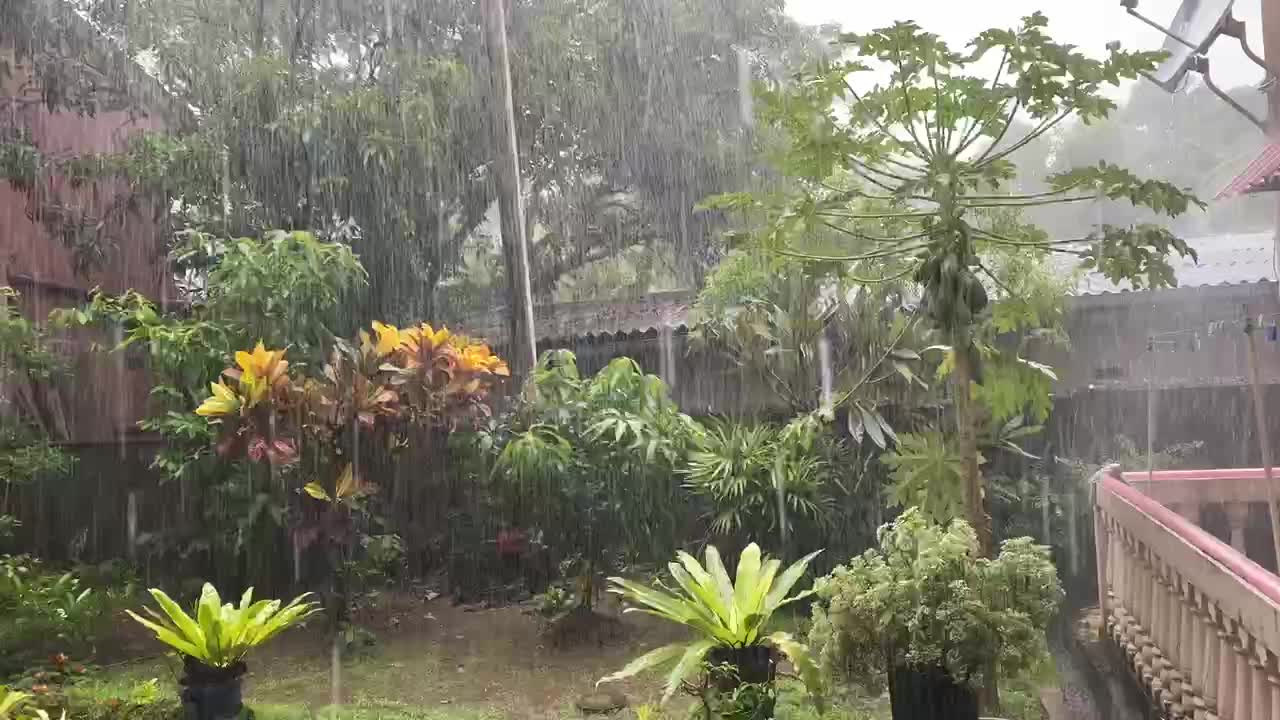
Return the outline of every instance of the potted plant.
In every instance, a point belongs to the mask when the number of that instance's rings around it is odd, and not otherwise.
[[[731,668],[730,673],[713,673],[712,685],[722,693],[747,685],[768,686],[773,684],[779,654],[786,656],[800,674],[814,700],[821,702],[821,678],[805,644],[783,631],[768,631],[775,610],[811,595],[813,590],[787,595],[804,574],[816,552],[804,557],[779,574],[781,561],[763,556],[754,542],[741,551],[732,583],[717,549],[709,544],[705,551],[705,566],[688,553],[678,552],[678,562],[668,563],[669,572],[677,587],[673,589],[660,582],[653,589],[618,577],[609,577],[610,591],[632,604],[624,612],[645,612],[691,628],[698,636],[690,642],[675,643],[652,650],[596,684],[620,680],[661,665],[674,663],[665,683],[664,703],[705,666]]]
[[[816,600],[809,640],[821,668],[865,680],[887,677],[894,719],[927,718],[977,719],[978,713],[977,689],[991,668],[1006,677],[1022,671],[1046,653],[1044,630],[1063,595],[1048,549],[1025,537],[1006,541],[995,559],[981,558],[974,530],[960,519],[943,526],[930,523],[917,508],[911,508],[879,532],[879,548],[870,550],[815,583]]]
[[[241,681],[247,669],[244,660],[249,651],[318,611],[318,605],[307,600],[309,593],[299,596],[282,608],[279,600],[252,601],[253,589],[249,588],[242,597],[239,606],[223,603],[216,589],[206,582],[195,609],[194,619],[161,590],[153,589],[149,591],[164,614],[144,608],[152,619],[147,619],[127,610],[131,617],[155,633],[156,638],[178,652],[183,660],[183,668],[181,700],[187,709],[187,717],[199,720],[225,720],[238,717],[242,709]]]

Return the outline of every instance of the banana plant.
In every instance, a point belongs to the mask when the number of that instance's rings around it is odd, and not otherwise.
[[[216,589],[207,582],[196,606],[194,619],[163,591],[154,588],[149,591],[164,614],[147,607],[143,609],[152,619],[144,618],[131,611],[126,611],[136,621],[153,632],[158,640],[182,654],[212,668],[231,668],[244,659],[248,652],[317,612],[319,606],[306,600],[311,593],[300,595],[282,608],[280,600],[260,600],[253,603],[253,589],[249,588],[242,596],[239,606],[223,602]]]
[[[643,671],[675,662],[667,677],[663,699],[664,703],[692,676],[703,668],[707,657],[715,648],[742,648],[761,645],[770,646],[787,656],[799,673],[813,699],[820,704],[823,693],[820,672],[806,645],[783,631],[769,632],[770,619],[778,609],[812,595],[812,589],[788,595],[819,551],[806,555],[779,574],[782,561],[762,555],[759,546],[752,542],[740,554],[735,577],[732,583],[715,545],[708,545],[704,554],[705,565],[686,552],[677,553],[678,562],[668,563],[669,571],[678,588],[673,589],[659,582],[655,589],[618,577],[609,577],[610,591],[632,604],[623,612],[643,612],[689,627],[701,637],[691,642],[670,644],[651,651],[637,658],[620,670],[599,680],[597,684],[630,678]]]

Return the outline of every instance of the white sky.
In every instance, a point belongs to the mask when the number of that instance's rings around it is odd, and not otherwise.
[[[889,25],[898,20],[914,20],[925,30],[940,34],[955,49],[960,48],[979,32],[990,27],[1014,27],[1021,17],[1040,9],[1049,19],[1049,36],[1058,41],[1074,44],[1087,54],[1102,54],[1108,41],[1119,40],[1126,49],[1158,50],[1165,39],[1161,33],[1126,13],[1118,0],[892,0],[888,2],[872,2],[868,0],[787,0],[788,12],[799,21],[808,24],[838,22],[848,31],[864,31]],[[1262,82],[1262,71],[1244,56],[1235,38],[1219,37],[1210,50],[1211,74],[1215,82],[1224,89]],[[1262,0],[1237,0],[1233,16],[1246,22],[1251,50],[1262,54],[1260,9]],[[1177,11],[1179,0],[1141,0],[1138,12],[1167,27]]]

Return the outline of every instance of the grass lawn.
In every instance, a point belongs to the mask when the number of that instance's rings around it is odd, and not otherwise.
[[[249,660],[250,672],[245,681],[245,701],[259,720],[555,720],[582,717],[574,702],[594,689],[595,681],[647,650],[685,637],[682,630],[645,616],[628,615],[625,637],[601,645],[593,642],[567,648],[552,648],[546,643],[537,618],[510,607],[469,612],[440,600],[429,603],[401,603],[363,621],[377,639],[376,644],[339,665],[337,706],[333,705],[331,649],[318,626],[291,631]],[[152,653],[152,658],[111,664],[93,681],[76,690],[98,698],[125,697],[137,683],[155,679],[162,695],[176,698],[177,660],[153,655],[160,649],[147,636],[121,638],[122,654]],[[648,720],[692,718],[693,699],[679,695],[657,713],[663,676],[653,673],[617,685],[627,696],[631,707],[613,718]],[[889,718],[887,697],[861,698],[850,696],[833,702],[825,717],[837,720],[877,720]],[[776,716],[784,720],[817,720],[819,716],[796,684],[783,681]],[[1020,705],[1029,700],[1010,683],[1005,685],[1019,720],[1040,717]],[[796,617],[780,617],[782,628],[795,633],[802,630]]]

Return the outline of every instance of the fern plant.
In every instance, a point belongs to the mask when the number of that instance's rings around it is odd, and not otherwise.
[[[780,573],[781,560],[762,556],[758,546],[753,542],[740,553],[735,579],[731,581],[716,546],[707,545],[703,564],[686,552],[678,552],[678,561],[667,564],[676,589],[659,582],[657,587],[649,587],[618,577],[609,577],[610,591],[632,604],[623,612],[644,612],[690,628],[700,636],[695,641],[669,644],[638,657],[620,670],[601,679],[597,684],[625,679],[652,668],[674,663],[667,676],[663,699],[664,703],[692,676],[701,670],[708,656],[716,648],[743,648],[762,645],[771,646],[787,656],[799,672],[814,699],[821,699],[821,679],[806,645],[783,631],[768,632],[772,616],[779,608],[811,596],[813,589],[788,595],[805,573],[810,562],[820,551],[805,556]]]
[[[127,610],[132,618],[155,633],[157,639],[183,655],[212,668],[231,668],[241,661],[251,650],[318,611],[318,604],[306,600],[311,593],[300,595],[282,608],[280,600],[252,600],[253,588],[246,590],[238,606],[223,602],[216,589],[206,582],[195,610],[195,617],[189,615],[163,591],[154,588],[149,591],[164,614],[147,607],[143,609],[153,619],[147,619]]]

